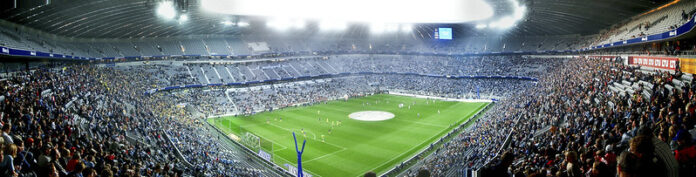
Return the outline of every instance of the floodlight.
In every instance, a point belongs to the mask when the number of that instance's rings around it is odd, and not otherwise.
[[[171,1],[163,1],[159,3],[157,9],[156,7],[156,11],[157,15],[167,20],[169,20],[173,19],[176,15],[176,11]]]
[[[421,1],[409,0],[327,0],[296,0],[288,1],[266,0],[201,0],[200,7],[205,11],[214,13],[225,14],[251,16],[257,16],[275,18],[284,18],[314,20],[337,20],[351,22],[358,22],[369,23],[376,22],[399,23],[461,23],[488,19],[494,15],[493,9],[486,0],[430,0],[425,3]],[[388,14],[385,14],[385,9],[388,9]]]
[[[348,25],[346,22],[330,20],[324,20],[319,23],[319,26],[320,30],[325,31],[342,31],[346,29],[347,29]]]
[[[412,32],[413,28],[413,25],[411,24],[402,24],[401,27],[401,32],[407,33]]]
[[[183,14],[179,16],[179,20],[180,24],[181,22],[185,22],[188,21],[189,18],[187,14]]]
[[[239,27],[245,27],[249,26],[249,23],[247,22],[238,22],[237,25]]]

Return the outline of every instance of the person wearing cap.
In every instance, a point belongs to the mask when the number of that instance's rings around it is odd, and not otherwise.
[[[692,142],[691,135],[687,131],[681,130],[677,134],[674,139],[675,139],[678,145],[678,149],[674,151],[675,153],[675,158],[679,164],[679,172],[680,176],[684,177],[688,176],[691,177],[696,176],[696,146]]]

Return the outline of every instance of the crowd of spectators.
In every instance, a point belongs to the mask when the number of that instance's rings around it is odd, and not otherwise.
[[[219,141],[220,137],[211,131],[196,114],[213,115],[227,113],[224,109],[230,105],[238,113],[249,113],[300,104],[374,93],[388,89],[397,89],[446,96],[473,92],[473,85],[479,85],[482,94],[506,96],[506,90],[520,89],[533,84],[528,81],[508,81],[496,79],[463,81],[454,79],[428,79],[422,76],[401,77],[385,75],[350,76],[262,86],[257,89],[247,88],[235,91],[224,89],[202,91],[198,90],[186,90],[144,95],[145,90],[164,86],[193,83],[188,68],[171,65],[153,65],[146,63],[116,65],[87,64],[19,71],[7,74],[0,80],[0,88],[3,94],[0,98],[0,128],[3,132],[0,144],[0,151],[4,154],[0,169],[4,176],[179,176],[195,175],[214,176],[244,176],[275,175],[270,170],[249,164],[247,155]],[[313,59],[308,61],[316,65],[302,66],[310,74],[321,74],[318,69],[334,68],[324,61],[349,62],[353,61],[374,62],[375,58],[365,59]],[[467,64],[451,58],[442,59],[434,58],[430,68],[443,64],[450,66]],[[381,65],[361,65],[363,71],[382,68],[397,71],[399,67]],[[485,64],[469,59],[468,64],[479,64],[481,69],[489,69]],[[385,59],[396,65],[408,59]],[[420,69],[401,72],[426,72]],[[434,83],[452,88],[437,88]],[[520,64],[528,59],[514,59]],[[360,69],[356,68],[341,68],[345,70]],[[504,59],[495,59],[499,63]],[[444,74],[449,71],[437,71]],[[417,86],[409,84],[418,82]]]
[[[473,73],[493,75],[522,74],[540,78],[539,82],[504,79],[455,79],[412,75],[378,74],[344,76],[243,87],[217,87],[178,90],[144,95],[143,91],[155,86],[172,84],[172,80],[188,80],[187,69],[178,68],[179,77],[169,77],[165,74],[151,74],[161,70],[163,66],[142,65],[107,67],[92,65],[80,65],[15,72],[0,80],[0,114],[2,135],[0,149],[4,155],[0,165],[0,172],[9,176],[177,176],[185,175],[226,176],[272,176],[277,174],[266,168],[258,168],[245,154],[221,141],[219,136],[200,118],[223,114],[248,114],[291,106],[388,91],[455,98],[501,98],[499,102],[477,120],[473,126],[447,143],[432,156],[424,158],[420,168],[426,169],[434,176],[466,173],[468,169],[478,170],[482,174],[514,174],[528,176],[612,176],[619,174],[670,176],[693,176],[696,169],[696,146],[692,143],[695,132],[696,87],[679,72],[650,72],[613,62],[585,59],[535,59],[510,57],[507,63],[504,58],[482,59],[486,62],[453,58],[422,58],[423,64],[400,58],[346,58],[310,59],[303,64],[313,63],[311,75],[319,68],[333,72],[358,71],[409,72],[427,74],[467,74],[461,71],[480,69]],[[613,90],[611,85],[624,82],[642,83],[635,91],[627,94]],[[283,68],[265,66],[286,64],[282,62],[255,63],[260,68]],[[457,67],[461,64],[473,64],[478,68]],[[500,72],[488,63],[502,66]],[[360,61],[353,65],[344,62]],[[656,167],[649,172],[646,167]]]
[[[395,92],[429,96],[464,99],[499,99],[509,97],[517,90],[522,90],[532,87],[534,82],[526,80],[504,79],[469,79],[435,78],[424,76],[398,75],[365,75],[329,78],[294,82],[274,83],[276,84],[241,88],[229,88],[215,89],[205,88],[194,91],[180,91],[167,94],[177,98],[175,102],[191,104],[199,112],[207,116],[222,115],[237,115],[242,114],[247,115],[270,110],[300,105],[359,96],[390,91]]]
[[[432,159],[422,167],[430,170],[437,176],[450,173],[461,174],[466,173],[466,169],[478,169],[483,174],[514,174],[522,176],[614,176],[619,175],[642,176],[696,176],[696,153],[692,135],[696,133],[694,113],[696,100],[694,83],[683,81],[681,72],[646,72],[640,69],[608,61],[579,59],[580,60],[568,60],[565,64],[546,75],[542,76],[538,85],[498,104],[482,118],[477,121],[475,127],[447,145]],[[644,82],[636,92],[626,94],[610,89],[612,84],[624,82]],[[514,163],[507,164],[498,157],[502,152],[515,157]],[[509,136],[510,140],[508,147],[503,144]]]
[[[367,55],[358,54],[354,55],[335,55],[323,57],[302,57],[240,62],[228,62],[217,60],[211,60],[207,62],[195,61],[177,61],[180,65],[173,65],[169,62],[151,64],[140,71],[148,73],[159,80],[154,85],[160,87],[197,84],[220,84],[248,82],[307,76],[315,76],[327,74],[370,72],[385,73],[411,73],[427,75],[474,76],[523,76],[536,77],[543,74],[543,71],[550,67],[547,63],[550,59],[538,58],[532,58],[517,56],[481,56],[469,57],[435,56],[397,55]],[[133,67],[144,68],[139,66],[129,66]]]
[[[183,134],[199,137],[200,123],[188,120],[183,111],[179,112],[174,105],[167,102],[167,98],[143,96],[142,89],[151,84],[149,75],[144,73],[130,72],[92,65],[76,65],[59,68],[48,68],[10,73],[0,80],[0,115],[2,135],[0,139],[0,151],[3,155],[0,165],[0,176],[188,176],[193,175],[216,176],[258,176],[269,171],[257,169],[243,163],[236,163],[247,159],[221,153],[220,146],[210,139],[201,139],[200,145],[188,141],[182,147]],[[179,150],[190,155],[183,159]],[[215,153],[201,157],[205,153]]]

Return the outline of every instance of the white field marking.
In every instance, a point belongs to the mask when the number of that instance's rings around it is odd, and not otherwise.
[[[419,146],[415,146],[413,147],[407,151],[404,151],[404,153],[400,154],[394,158],[391,159],[370,170],[371,171],[373,171],[378,168],[384,165],[385,164],[390,162],[408,152],[412,150],[416,147],[418,147]],[[468,118],[472,118],[476,113],[471,113],[468,117]],[[423,149],[427,148],[425,145],[422,149],[421,147],[421,152],[420,152],[417,154],[422,153]],[[434,136],[429,139],[431,139],[438,136],[437,135],[436,133]],[[479,109],[477,113],[480,113],[481,110],[483,110],[483,109]],[[418,144],[421,145],[427,142],[422,142],[424,143]],[[390,170],[392,169],[387,169]],[[479,108],[481,108],[480,106]]]
[[[414,121],[408,120],[395,119],[393,120],[402,121],[409,122],[422,125],[437,127],[442,128],[450,128],[447,126],[440,125],[434,124],[426,123]]]
[[[325,142],[323,142],[323,143],[331,145],[339,148],[346,149],[345,147],[331,143]],[[275,126],[276,127],[287,131],[292,133],[293,131],[283,127],[280,127],[271,123],[271,125]],[[312,131],[308,131],[313,134],[315,141],[316,139],[316,133],[315,135]]]
[[[388,120],[394,118],[395,116],[393,113],[384,111],[361,111],[357,112],[354,112],[348,115],[348,117],[355,120],[364,121],[379,121]]]
[[[321,142],[323,143],[331,145],[335,147],[336,147],[340,148],[344,150],[346,149],[348,149],[342,146],[327,142]],[[289,132],[293,132],[290,130],[285,128],[279,127],[275,125],[272,125],[277,127],[283,129]],[[314,135],[315,137],[316,140],[316,135]],[[313,132],[312,134],[314,134]]]
[[[345,149],[339,150],[328,154],[322,155],[324,156],[316,157],[316,158],[304,161],[303,163],[307,163],[312,161],[321,159],[325,157],[330,156],[343,151],[348,150],[344,148]]]
[[[331,145],[345,150],[346,148],[342,146],[337,145],[332,143],[325,142],[321,142],[323,143]],[[286,128],[281,127],[273,124],[271,123],[270,125],[274,126],[281,129],[292,133],[293,131]],[[312,133],[315,139],[316,139],[316,134],[313,133],[313,132],[309,132]],[[255,124],[258,125],[260,124]]]
[[[425,142],[418,144],[419,145],[413,147],[406,151],[405,151],[402,153],[389,160],[388,160],[381,164],[370,170],[368,171],[373,171],[382,166],[392,161],[397,158],[398,158],[403,155],[417,147],[427,142]],[[435,137],[437,137],[438,134],[436,134],[429,139],[431,139]],[[427,148],[427,146],[422,147],[425,148]]]
[[[283,146],[283,145],[272,140],[268,138],[266,138],[260,135],[255,134],[255,135],[265,139],[275,144],[277,144],[277,145],[282,147],[281,149],[275,150],[276,149],[272,150],[275,151],[273,152],[283,150],[289,148],[285,146]],[[253,124],[253,125],[241,127],[244,128],[252,127],[257,126],[261,124]]]
[[[275,154],[276,151],[278,151],[283,150],[288,148],[284,146],[267,138],[266,139],[274,143],[280,145],[278,146],[284,147],[278,150],[274,150],[272,153]],[[294,162],[287,159],[286,159],[279,155],[273,155],[273,157],[277,157],[282,159],[289,163],[293,163]],[[321,177],[321,175],[318,175],[318,174],[311,171],[307,170],[303,168],[303,171],[306,171],[317,176]],[[259,124],[255,124],[251,126],[247,126],[247,127],[251,127],[261,125]],[[259,135],[257,136],[259,136],[263,138],[263,136]],[[273,163],[275,163],[274,161]],[[345,148],[344,149],[345,151]]]
[[[269,124],[271,125],[278,128],[282,129],[289,132],[295,132],[289,129],[278,126],[272,123]],[[314,139],[316,139],[316,134],[312,133],[314,132],[308,131],[309,132],[313,135]]]
[[[273,153],[275,154],[276,151],[287,149],[288,148],[284,146],[267,138],[266,139],[272,142],[281,146],[282,148],[278,150],[274,150]],[[347,148],[330,143],[325,143],[333,146],[342,148],[342,150],[339,150],[331,153],[334,153],[346,150]],[[293,132],[290,130],[273,124],[269,124],[271,125],[287,131],[289,132]],[[292,161],[286,159],[281,156],[278,155],[277,157],[278,157],[290,163],[292,163]],[[322,177],[316,173],[312,172],[313,171],[305,170],[303,167],[303,171],[306,171],[311,173],[317,176]],[[261,125],[263,124],[255,124],[251,126],[256,126]],[[306,161],[302,161],[305,162],[306,164]],[[317,136],[315,135],[314,135],[315,137]],[[259,134],[258,136],[260,136]]]

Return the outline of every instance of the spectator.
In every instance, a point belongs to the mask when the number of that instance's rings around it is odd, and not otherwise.
[[[684,177],[689,176],[696,176],[696,146],[692,143],[692,139],[691,135],[687,132],[682,130],[677,133],[675,138],[678,144],[678,148],[675,152],[675,157],[679,164],[679,174]]]
[[[364,177],[376,177],[376,173],[371,171],[366,173],[365,172]]]

